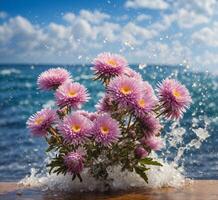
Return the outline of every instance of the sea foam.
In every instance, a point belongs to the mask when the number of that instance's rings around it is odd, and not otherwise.
[[[72,175],[63,175],[49,174],[45,171],[43,172],[33,168],[31,170],[31,174],[20,181],[20,184],[27,186],[38,187],[42,187],[43,189],[56,190],[76,192],[91,191],[103,191],[108,189],[108,186],[112,190],[127,190],[133,188],[143,188],[178,187],[182,186],[186,181],[190,181],[184,175],[185,173],[183,165],[183,160],[184,152],[193,149],[198,149],[201,145],[209,136],[207,129],[209,122],[205,120],[204,128],[195,128],[195,124],[198,123],[198,119],[193,119],[192,124],[192,130],[197,136],[186,144],[184,144],[184,138],[187,133],[187,129],[180,127],[178,122],[173,123],[171,127],[171,131],[164,136],[164,140],[168,142],[162,154],[158,155],[156,153],[152,153],[152,157],[162,163],[162,167],[155,166],[151,166],[149,171],[147,172],[149,183],[145,183],[143,179],[139,175],[134,172],[129,172],[127,171],[121,172],[121,166],[113,166],[108,169],[109,175],[109,181],[106,183],[101,182],[96,180],[89,174],[88,169],[84,170],[81,175],[84,178],[82,183],[77,180],[72,181]],[[167,162],[167,151],[169,154],[170,148],[175,148],[177,151],[176,155],[173,160]],[[46,164],[49,160],[49,157],[45,162]]]

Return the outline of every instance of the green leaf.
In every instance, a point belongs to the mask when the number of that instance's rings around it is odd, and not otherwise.
[[[79,177],[80,182],[82,182],[83,181],[81,175],[79,174],[77,174],[78,179]]]
[[[52,145],[47,148],[46,152],[50,152],[51,151],[56,147]]]
[[[147,184],[148,182],[148,178],[145,172],[143,171],[146,171],[141,168],[136,166],[135,168],[135,172],[141,176],[141,178],[143,178],[144,179]]]
[[[157,161],[155,161],[151,158],[145,158],[140,160],[139,159],[139,163],[146,165],[153,165],[158,166],[162,166],[162,164]]]
[[[72,180],[73,181],[74,181],[76,177],[75,173],[74,175],[73,173]]]

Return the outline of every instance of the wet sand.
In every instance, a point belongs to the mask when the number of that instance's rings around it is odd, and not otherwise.
[[[100,199],[109,200],[218,200],[218,180],[196,180],[191,183],[179,188],[172,188],[150,189],[140,189],[129,191],[118,192],[96,193],[65,193],[56,191],[43,191],[39,188],[32,188],[20,186],[13,182],[0,182],[0,200],[61,200],[102,200]]]

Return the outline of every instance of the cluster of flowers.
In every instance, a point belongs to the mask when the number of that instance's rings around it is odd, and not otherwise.
[[[162,165],[148,156],[153,151],[160,150],[163,145],[160,136],[162,126],[160,123],[160,117],[167,119],[177,119],[181,118],[184,112],[189,106],[191,102],[191,97],[186,87],[175,80],[171,79],[167,79],[158,85],[156,96],[152,86],[147,82],[143,80],[140,74],[130,68],[126,60],[122,57],[118,55],[109,53],[101,53],[93,62],[93,69],[95,76],[94,80],[100,80],[105,86],[105,95],[96,106],[96,112],[87,112],[80,109],[83,104],[88,101],[90,97],[86,88],[78,82],[75,82],[68,71],[62,68],[54,68],[44,72],[39,76],[37,84],[41,90],[53,90],[56,101],[57,110],[47,109],[43,109],[32,116],[27,120],[27,125],[34,136],[44,136],[48,144],[47,151],[51,151],[55,152],[55,156],[48,165],[50,172],[67,174],[67,172],[71,173],[74,180],[77,176],[82,181],[81,173],[84,168],[88,168],[91,175],[97,179],[103,180],[107,180],[108,176],[108,167],[117,165],[121,166],[123,170],[135,171],[147,182],[146,170],[148,170],[148,165]]]

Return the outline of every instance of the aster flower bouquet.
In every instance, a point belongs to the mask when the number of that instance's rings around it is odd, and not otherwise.
[[[171,79],[167,79],[158,85],[157,90],[157,97],[150,84],[142,79],[141,75],[129,67],[127,61],[121,56],[109,53],[101,53],[93,62],[94,80],[100,81],[105,87],[105,93],[96,106],[96,112],[89,112],[81,110],[81,106],[88,101],[90,97],[86,88],[78,82],[75,82],[68,71],[62,68],[54,68],[44,72],[40,75],[37,82],[39,89],[47,91],[53,91],[56,102],[56,110],[50,109],[43,109],[32,116],[27,120],[27,125],[31,133],[35,136],[43,136],[48,144],[47,152],[52,151],[54,156],[48,165],[50,172],[61,174],[71,173],[73,181],[76,177],[82,182],[82,171],[86,168],[91,176],[105,183],[109,182],[108,169],[112,166],[120,166],[122,171],[127,170],[138,174],[148,183],[146,172],[150,165],[162,165],[150,156],[150,152],[160,150],[163,145],[160,134],[163,127],[160,122],[160,118],[165,119],[177,119],[181,118],[184,112],[189,106],[191,102],[191,97],[186,87],[175,80]]]

